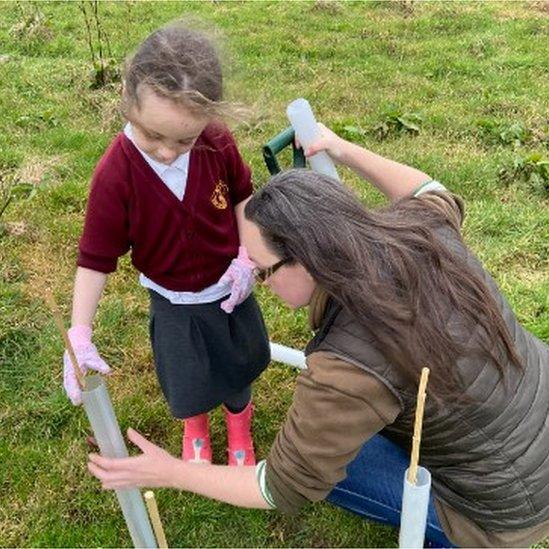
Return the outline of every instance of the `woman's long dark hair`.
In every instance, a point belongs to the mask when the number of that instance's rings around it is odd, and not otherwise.
[[[289,170],[274,177],[252,197],[245,209],[245,216],[259,227],[268,245],[278,256],[303,265],[319,285],[369,329],[379,351],[413,383],[417,383],[422,366],[429,366],[431,370],[430,388],[433,395],[446,398],[461,395],[456,363],[461,356],[475,354],[491,359],[502,375],[510,362],[521,368],[521,362],[496,302],[483,280],[469,266],[464,253],[449,248],[434,231],[446,225],[452,236],[460,239],[458,222],[451,224],[447,215],[436,208],[425,207],[418,199],[403,199],[380,211],[368,209],[344,186],[328,177],[306,170]],[[472,341],[467,340],[476,330],[479,335]]]

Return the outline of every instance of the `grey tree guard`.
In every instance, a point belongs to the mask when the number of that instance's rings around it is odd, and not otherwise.
[[[121,458],[128,457],[128,452],[121,433],[105,383],[99,375],[85,377],[85,386],[82,392],[83,404],[94,434],[102,455],[111,458]],[[156,548],[157,546],[140,489],[129,489],[115,490],[121,508],[132,540],[135,547]]]

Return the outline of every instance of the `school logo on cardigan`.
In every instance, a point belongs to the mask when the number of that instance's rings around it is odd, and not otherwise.
[[[227,199],[228,195],[228,185],[221,180],[219,180],[211,196],[210,200],[214,207],[221,210],[228,208],[228,203]]]

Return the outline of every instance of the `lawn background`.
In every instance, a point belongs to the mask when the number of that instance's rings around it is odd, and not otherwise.
[[[98,10],[105,54],[115,67],[150,31],[175,18],[192,16],[220,29],[226,42],[229,96],[253,107],[248,120],[233,129],[244,157],[252,166],[257,187],[268,180],[259,147],[287,125],[284,107],[297,96],[308,98],[319,119],[345,136],[396,160],[416,165],[465,198],[467,207],[464,236],[498,282],[523,324],[540,338],[549,341],[548,280],[549,210],[547,204],[547,71],[548,3],[331,2],[301,2],[99,3]],[[44,291],[52,288],[68,320],[77,246],[92,169],[122,122],[117,112],[118,81],[92,88],[98,70],[93,68],[83,9],[91,22],[95,52],[98,48],[91,3],[3,2],[0,6],[0,173],[4,185],[14,181],[13,199],[0,219],[0,491],[0,546],[131,546],[115,497],[101,490],[85,470],[87,421],[82,410],[71,407],[61,389],[61,342],[43,299]],[[173,546],[397,546],[397,532],[318,503],[294,518],[258,511],[236,509],[193,496],[158,489],[157,498],[169,543]],[[170,418],[156,382],[147,333],[148,306],[146,293],[137,283],[135,272],[126,257],[111,278],[96,318],[95,343],[115,371],[108,384],[120,424],[135,427],[172,452],[179,452],[180,426]],[[265,457],[292,397],[295,371],[275,363],[255,386],[256,413],[255,434],[259,457]],[[310,336],[305,311],[291,312],[276,298],[260,289],[258,294],[273,341],[302,348]],[[370,205],[382,204],[382,197],[343,168],[340,173]],[[213,451],[218,462],[224,459],[224,427],[218,410],[213,417]]]

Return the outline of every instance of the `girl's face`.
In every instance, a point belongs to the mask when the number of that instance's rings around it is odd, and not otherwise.
[[[132,123],[134,140],[139,148],[158,162],[169,165],[181,155],[191,150],[199,136],[210,121],[207,117],[199,116],[188,109],[167,98],[161,97],[145,86],[139,90],[139,105],[133,105],[127,114],[127,119]]]
[[[307,270],[299,263],[281,265],[276,271],[265,279],[263,284],[267,286],[286,303],[292,308],[296,309],[308,305],[316,286],[315,282]],[[282,259],[269,250],[256,224],[244,218],[241,230],[241,244],[246,247],[249,257],[260,270],[274,266]]]

